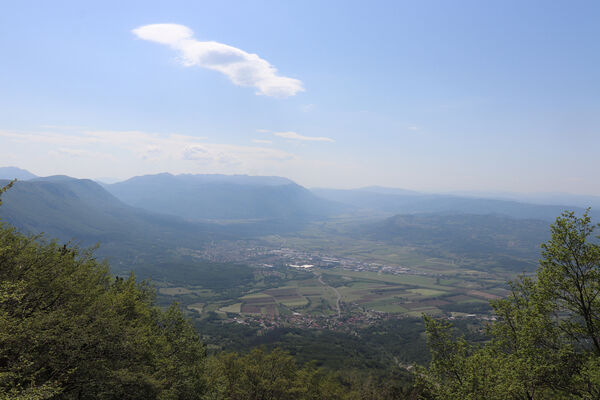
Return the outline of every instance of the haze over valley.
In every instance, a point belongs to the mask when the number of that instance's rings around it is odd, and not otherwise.
[[[600,113],[600,3],[591,1],[338,1],[87,1],[3,2],[0,18],[0,400],[583,400],[600,399]]]
[[[175,282],[202,285],[202,273],[195,277],[194,270],[202,268],[203,263],[236,263],[260,269],[306,265],[362,271],[433,277],[484,277],[502,281],[521,272],[534,272],[540,253],[539,244],[548,239],[548,224],[566,208],[582,215],[584,209],[571,205],[553,206],[485,198],[429,194],[406,190],[372,187],[349,190],[319,189],[309,190],[286,178],[237,175],[174,175],[167,173],[141,176],[110,184],[64,176],[37,177],[25,170],[7,166],[0,169],[0,183],[7,184],[10,177],[22,177],[5,196],[0,216],[23,231],[86,246],[100,244],[97,254],[110,260],[113,272],[125,274],[132,270],[141,276],[169,286]],[[480,289],[494,289],[479,282]],[[381,310],[394,308],[383,303]],[[336,309],[330,304],[328,313]]]

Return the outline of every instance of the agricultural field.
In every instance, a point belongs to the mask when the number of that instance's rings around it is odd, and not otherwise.
[[[225,317],[263,316],[271,319],[283,316],[335,316],[339,313],[347,316],[375,312],[397,314],[407,316],[419,316],[423,313],[435,315],[478,312],[487,311],[489,301],[499,298],[507,292],[502,280],[466,278],[460,276],[443,278],[423,275],[405,274],[392,274],[370,271],[358,271],[340,268],[313,268],[307,271],[298,272],[285,267],[278,267],[268,273],[280,275],[278,280],[266,283],[263,273],[256,273],[252,283],[232,291],[229,297],[222,292],[196,287],[160,287],[159,294],[171,301],[175,300],[184,305],[192,315],[201,318],[212,312]]]
[[[532,274],[544,234],[539,223],[525,222],[513,223],[497,217],[411,216],[391,219],[384,223],[339,219],[309,225],[302,231],[279,235],[267,235],[258,240],[242,242],[222,242],[206,251],[181,250],[181,256],[201,261],[203,256],[226,255],[222,262],[196,268],[191,263],[185,270],[190,285],[183,284],[183,280],[159,287],[159,292],[163,302],[179,301],[195,317],[204,318],[208,315],[231,319],[262,318],[278,319],[324,317],[344,317],[382,313],[419,318],[423,313],[448,316],[472,315],[491,315],[489,301],[505,297],[508,292],[507,282],[522,273]],[[288,266],[314,265],[307,269]]]
[[[342,301],[349,309],[370,310],[382,312],[406,314],[408,316],[418,316],[424,313],[437,315],[444,313],[444,306],[452,304],[459,309],[463,303],[488,303],[487,298],[498,298],[484,286],[477,291],[467,289],[471,282],[456,279],[452,280],[446,280],[447,284],[443,284],[439,279],[427,276],[404,274],[396,275],[366,271],[351,271],[340,269],[330,269],[323,273],[326,283],[329,279],[341,282],[335,278],[340,277],[347,278],[342,285],[336,287],[342,296]]]

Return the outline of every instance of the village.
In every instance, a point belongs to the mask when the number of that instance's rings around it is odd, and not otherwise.
[[[224,262],[243,263],[254,267],[267,268],[278,266],[286,266],[308,268],[312,267],[325,268],[341,268],[356,271],[372,271],[390,274],[402,274],[429,275],[429,273],[415,270],[406,266],[367,262],[356,258],[335,256],[324,252],[316,251],[311,252],[287,247],[268,247],[242,241],[221,241],[212,243],[199,250],[185,249],[185,252],[198,258],[218,262]]]

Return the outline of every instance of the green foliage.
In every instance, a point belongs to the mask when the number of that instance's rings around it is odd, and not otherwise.
[[[0,188],[0,205],[2,205],[2,197],[1,199],[2,194],[3,194],[12,187],[17,180],[15,179],[11,181],[6,185]]]
[[[422,391],[422,399],[596,399],[600,394],[600,354],[598,345],[600,338],[600,247],[592,241],[594,228],[588,213],[579,218],[571,212],[565,212],[551,227],[552,238],[543,245],[543,256],[537,274],[537,279],[523,278],[511,284],[512,290],[508,297],[491,303],[499,320],[489,327],[490,341],[483,346],[473,346],[462,338],[454,339],[450,324],[426,317],[427,334],[433,359],[428,369],[418,368],[416,375],[418,385]]]
[[[358,231],[361,235],[387,243],[413,246],[429,256],[462,260],[467,259],[473,260],[471,267],[488,270],[494,268],[515,272],[532,271],[536,268],[534,260],[539,256],[539,243],[548,238],[546,221],[530,219],[516,219],[498,215],[435,215],[397,215],[375,224],[368,224]]]
[[[209,360],[207,367],[209,384],[205,399],[267,400],[286,399],[310,400],[323,399],[337,399],[350,398],[351,393],[344,389],[333,376],[309,364],[299,368],[292,356],[278,349],[267,353],[260,349],[254,349],[245,356],[240,356],[234,353],[223,353]]]
[[[164,312],[153,305],[154,291],[146,284],[137,282],[133,274],[127,279],[113,279],[109,274],[107,265],[97,262],[90,252],[24,235],[5,225],[0,225],[0,399],[196,399],[203,388],[202,366],[205,350],[193,328],[175,305]]]
[[[107,265],[97,261],[91,252],[76,247],[21,234],[16,229],[0,223],[0,400],[141,399],[173,400],[212,399],[389,399],[398,398],[391,392],[380,390],[369,381],[343,379],[316,367],[314,363],[307,363],[300,367],[294,357],[284,351],[276,349],[269,353],[256,349],[245,355],[225,353],[207,359],[197,332],[175,304],[163,311],[154,305],[154,289],[144,282],[137,282],[133,274],[126,279],[110,276]],[[206,277],[210,280],[214,271],[208,270]],[[0,188],[0,195],[9,188]]]
[[[588,239],[593,233],[595,227],[591,223],[591,219],[587,211],[580,219],[570,212],[564,214],[563,218],[558,219],[552,228],[552,240],[542,246],[544,258],[541,262],[541,268],[538,274],[540,290],[545,297],[552,301],[557,309],[565,313],[565,318],[559,321],[560,328],[575,342],[586,349],[591,349],[596,356],[600,356],[600,246],[596,243],[591,243]]]
[[[225,263],[211,262],[203,260],[191,259],[191,257],[169,257],[165,259],[159,255],[155,261],[150,261],[142,266],[138,266],[139,274],[145,276],[150,276],[155,280],[166,280],[172,284],[178,284],[195,285],[210,289],[214,291],[219,291],[247,285],[253,281],[254,276],[252,267],[230,263]]]
[[[242,352],[254,347],[263,347],[267,349],[281,348],[290,353],[301,363],[315,361],[318,365],[334,371],[342,364],[345,370],[355,369],[367,374],[384,374],[399,362],[409,366],[412,362],[425,363],[429,361],[426,344],[423,336],[424,324],[420,319],[406,318],[377,322],[363,328],[356,328],[354,334],[324,329],[277,328],[262,332],[260,327],[232,323],[224,324],[218,319],[209,317],[196,322],[197,329],[203,333],[205,342],[213,347],[218,347],[226,351],[235,351]]]

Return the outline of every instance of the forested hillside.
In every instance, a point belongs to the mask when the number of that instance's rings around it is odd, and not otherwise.
[[[425,316],[428,339],[432,354],[432,361],[429,368],[419,368],[415,374],[424,399],[452,400],[467,399],[598,399],[600,395],[600,248],[594,237],[595,228],[586,212],[581,218],[566,211],[552,226],[552,238],[542,246],[543,255],[535,278],[523,277],[511,283],[511,293],[505,298],[491,302],[498,320],[487,328],[491,339],[482,346],[470,343],[463,337],[456,337],[451,324]]]
[[[43,232],[64,241],[75,240],[85,245],[91,245],[97,243],[144,241],[152,240],[160,243],[171,244],[176,242],[187,243],[206,240],[207,227],[200,224],[191,224],[175,217],[146,212],[124,204],[95,182],[87,179],[77,179],[64,176],[54,176],[26,181],[18,181],[10,191],[5,194],[3,207],[0,211],[0,216],[7,222],[17,226],[25,232],[35,234]],[[0,185],[5,185],[8,180],[0,180]]]
[[[484,332],[467,320],[457,321],[453,327],[447,320],[424,315],[430,357],[422,340],[421,322],[410,319],[398,319],[348,332],[282,328],[270,331],[234,325],[226,332],[208,318],[191,322],[177,304],[158,308],[153,287],[131,275],[127,278],[111,276],[107,263],[99,262],[91,251],[42,236],[27,236],[5,222],[0,223],[0,399],[38,400],[47,399],[305,399],[597,399],[600,394],[600,250],[589,214],[564,213],[551,227],[551,238],[542,245],[542,257],[536,276],[524,276],[511,283],[508,297],[491,301],[495,316]],[[527,239],[532,232],[514,232],[515,238],[504,237],[521,224],[506,218],[473,216],[474,221],[436,216],[394,217],[361,233],[414,241],[447,240],[453,230],[455,242],[445,244],[446,249],[480,236],[479,246],[518,242],[525,252],[532,246]],[[195,271],[196,264],[189,266],[189,274],[215,290],[249,285],[254,278],[251,267],[214,263]],[[56,176],[33,187],[41,194],[53,193],[51,184],[66,183],[71,191],[59,192],[67,204],[70,198],[85,198],[85,186],[91,182]],[[98,209],[115,201],[109,194],[100,191],[93,197]],[[432,217],[437,221],[439,238],[429,232]],[[6,197],[19,186],[11,183],[0,191]],[[543,227],[529,224],[537,235]],[[219,351],[223,348],[234,349],[240,353]],[[211,350],[201,341],[206,336]],[[418,361],[414,368],[405,361]]]
[[[0,1],[0,400],[600,400],[600,133],[600,1],[355,1],[333,0],[272,1],[116,0]]]
[[[457,215],[417,214],[415,215],[397,215],[375,223],[367,223],[356,230],[355,235],[391,244],[413,246],[432,256],[458,260],[473,259],[477,260],[476,268],[489,271],[494,268],[500,268],[517,272],[536,270],[536,261],[540,255],[539,244],[549,238],[548,223],[543,220],[510,218],[502,215],[485,215],[467,214]]]
[[[165,310],[154,306],[154,290],[144,282],[138,282],[133,275],[126,279],[111,277],[106,264],[98,262],[91,252],[45,239],[25,235],[4,223],[0,223],[0,399],[27,400],[60,399],[308,399],[385,398],[388,394],[368,381],[361,381],[322,370],[309,363],[302,366],[291,356],[278,350],[269,353],[256,349],[246,356],[231,353],[208,357],[197,333],[175,304]]]

